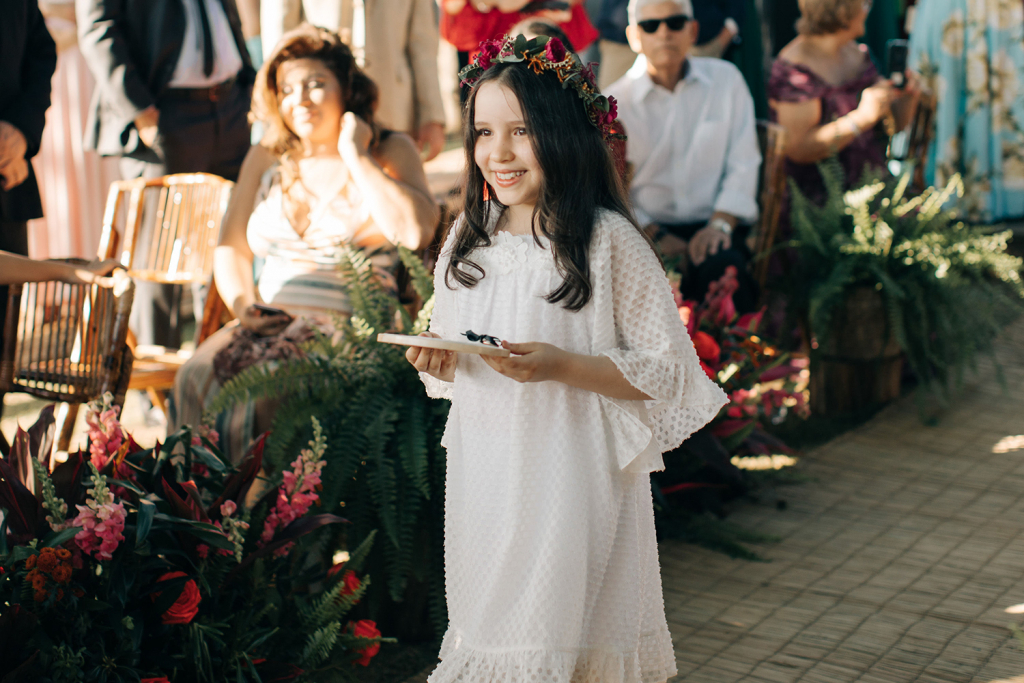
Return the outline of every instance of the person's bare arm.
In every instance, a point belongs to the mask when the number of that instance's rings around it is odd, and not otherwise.
[[[73,264],[56,261],[41,261],[3,251],[0,251],[0,285],[20,284],[30,282],[59,281],[75,284],[106,284],[110,280],[106,277],[120,264],[115,260],[98,261],[83,265]]]
[[[809,164],[828,158],[836,151],[844,148],[860,135],[870,130],[888,113],[891,90],[886,81],[864,90],[858,108],[846,115],[826,124],[820,124],[822,110],[820,98],[799,102],[771,101],[771,106],[775,109],[778,123],[786,129],[785,152],[787,157],[797,163]]]
[[[367,149],[371,132],[369,126],[350,111],[343,116],[343,127],[339,142],[339,152],[351,172],[352,177],[365,199],[374,220],[389,241],[416,251],[432,240],[439,216],[439,210],[430,193],[422,163],[415,145],[407,135],[393,134],[379,146],[374,157]]]
[[[248,222],[263,173],[274,163],[274,156],[262,146],[252,146],[244,161],[223,220],[220,241],[214,253],[214,276],[218,291],[225,302],[238,318],[242,319],[247,308],[257,301],[252,271],[253,255],[246,237]]]
[[[535,342],[516,344],[503,341],[503,346],[515,354],[508,358],[480,356],[488,365],[501,374],[519,382],[557,381],[573,387],[593,392],[612,398],[626,400],[651,400],[649,396],[632,386],[612,360],[605,356],[593,356],[569,352],[550,344]]]

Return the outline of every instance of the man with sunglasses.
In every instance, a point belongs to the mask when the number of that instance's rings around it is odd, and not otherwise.
[[[683,285],[686,297],[701,300],[710,284],[721,277],[728,266],[736,266],[740,287],[733,297],[738,311],[751,311],[756,305],[756,286],[746,267],[751,257],[745,239],[758,214],[756,195],[761,157],[758,149],[753,100],[741,73],[733,64],[718,59],[689,56],[699,31],[690,0],[630,0],[627,33],[631,46],[640,56],[627,74],[605,91],[618,101],[618,115],[627,132],[627,159],[633,168],[630,191],[636,216],[665,254],[690,257]]]

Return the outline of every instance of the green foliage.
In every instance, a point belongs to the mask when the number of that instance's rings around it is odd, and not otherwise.
[[[404,359],[405,348],[376,342],[376,334],[387,331],[416,334],[427,329],[433,298],[433,283],[429,272],[411,251],[398,250],[410,274],[413,287],[424,304],[415,317],[380,283],[368,259],[355,249],[344,252],[340,267],[354,312],[348,320],[337,320],[339,333],[330,338],[319,336],[304,346],[302,358],[247,369],[225,385],[209,410],[213,414],[237,403],[273,396],[281,401],[264,457],[272,470],[281,470],[300,444],[309,438],[309,415],[317,416],[328,438],[327,465],[322,474],[322,509],[342,515],[351,522],[337,543],[346,545],[375,578],[362,607],[374,619],[385,624],[430,619],[426,627],[439,637],[447,623],[443,579],[443,493],[446,459],[440,443],[449,403],[429,399],[415,369]],[[380,532],[371,550],[352,550],[371,535]],[[412,584],[418,594],[428,593],[426,606],[409,599]]]
[[[958,176],[942,190],[931,188],[915,198],[906,195],[910,175],[886,182],[869,176],[859,189],[843,192],[843,170],[836,158],[818,164],[828,193],[824,206],[814,205],[791,180],[793,241],[784,246],[795,247],[800,257],[790,276],[791,311],[805,311],[820,345],[828,342],[832,318],[853,288],[871,286],[882,293],[889,325],[923,388],[945,399],[952,384],[960,382],[966,369],[972,368],[978,353],[991,351],[993,339],[1001,328],[1001,312],[1018,309],[1024,292],[1020,274],[1022,261],[1006,252],[1010,232],[994,232],[992,228],[967,226],[944,206],[963,190]]]

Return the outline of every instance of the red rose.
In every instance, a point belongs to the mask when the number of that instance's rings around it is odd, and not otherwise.
[[[377,628],[375,622],[370,620],[360,620],[353,625],[353,635],[357,637],[372,639],[378,638],[382,635]],[[352,663],[367,666],[372,658],[379,652],[380,646],[379,642],[357,651],[357,653],[361,656]]]
[[[561,41],[557,38],[549,38],[545,47],[545,57],[550,61],[554,63],[561,63],[566,57],[566,49]]]
[[[480,45],[480,52],[477,59],[477,64],[481,69],[486,70],[491,66],[492,60],[500,54],[502,42],[494,39],[483,41]]]
[[[343,576],[344,587],[341,592],[341,595],[352,595],[362,584],[353,571],[347,571]]]
[[[186,582],[183,590],[173,605],[163,614],[161,619],[163,624],[189,624],[198,612],[198,606],[201,601],[200,593],[194,581],[190,579]],[[175,578],[187,576],[184,572],[178,571],[164,574],[158,579],[158,583]],[[158,592],[154,594],[154,599],[161,594]]]
[[[719,345],[712,336],[703,331],[697,331],[693,337],[693,343],[699,359],[708,363],[713,364],[719,361],[721,350]]]

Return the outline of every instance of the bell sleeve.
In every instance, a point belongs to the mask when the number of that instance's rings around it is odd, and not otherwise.
[[[444,241],[444,245],[441,249],[434,270],[434,289],[433,308],[429,330],[443,338],[450,339],[454,338],[455,312],[455,293],[445,284],[445,277],[455,236],[462,225],[462,216],[454,223]],[[429,397],[434,398],[452,400],[454,383],[440,380],[422,371],[419,375]]]
[[[728,401],[725,392],[702,370],[692,342],[680,318],[669,283],[659,258],[644,237],[624,218],[616,216],[603,222],[591,273],[599,274],[594,303],[600,306],[598,320],[604,319],[614,328],[595,337],[612,342],[600,354],[609,357],[631,385],[651,398],[647,401],[627,401],[605,397],[606,411],[615,439],[616,456],[621,470],[628,472],[648,472],[663,469],[661,454],[679,446],[685,439],[711,421]]]

